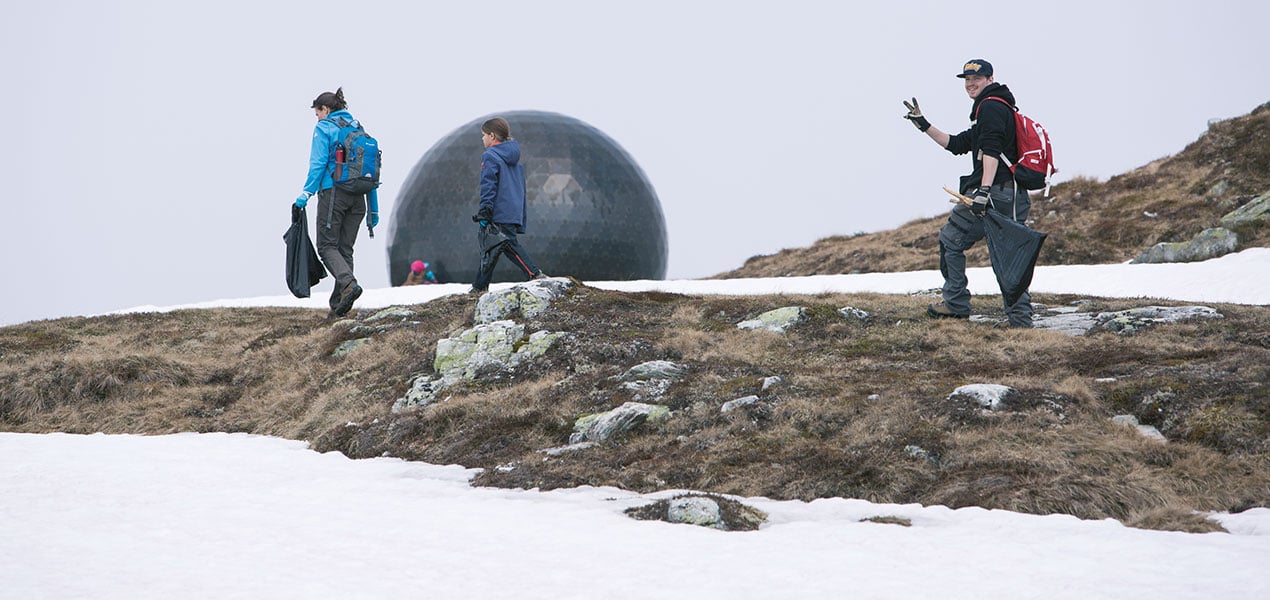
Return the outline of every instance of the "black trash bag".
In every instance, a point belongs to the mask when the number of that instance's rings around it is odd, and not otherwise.
[[[481,269],[487,269],[498,260],[505,246],[509,241],[506,236],[496,224],[490,223],[486,226],[482,227],[478,236],[478,240],[481,250]]]
[[[327,274],[310,240],[307,217],[305,209],[292,205],[292,224],[283,236],[286,246],[286,280],[291,293],[298,298],[309,298],[311,287],[318,284]]]
[[[1012,306],[1029,287],[1033,277],[1035,265],[1042,245],[1048,234],[1036,231],[993,210],[987,210],[983,220],[983,224],[992,267],[1003,295],[1004,306]]]

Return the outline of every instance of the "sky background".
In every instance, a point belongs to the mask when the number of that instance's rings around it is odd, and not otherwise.
[[[967,3],[685,2],[596,3],[546,0],[532,3],[278,2],[49,1],[37,3],[3,0],[0,46],[8,60],[0,110],[9,119],[0,258],[0,325],[149,304],[164,305],[285,293],[282,235],[289,223],[289,208],[306,175],[314,95],[343,86],[351,110],[382,143],[386,169],[380,195],[381,215],[389,219],[401,184],[419,157],[454,128],[485,114],[526,109],[560,112],[594,125],[621,144],[644,169],[660,197],[669,230],[669,278],[697,278],[736,268],[751,256],[809,245],[822,237],[887,229],[949,209],[941,186],[955,184],[970,160],[944,153],[903,119],[902,100],[916,95],[932,123],[950,132],[968,125],[969,100],[954,75],[969,57],[988,58],[1026,112],[1048,126],[1062,180],[1078,175],[1103,179],[1179,151],[1203,133],[1209,120],[1239,116],[1270,99],[1270,79],[1263,64],[1270,50],[1262,25],[1270,19],[1270,4],[1246,1],[1015,4],[974,13]],[[366,288],[387,286],[385,236],[363,237],[357,242],[357,276]],[[329,293],[329,278],[313,293]]]

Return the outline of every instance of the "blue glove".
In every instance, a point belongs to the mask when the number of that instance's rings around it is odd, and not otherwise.
[[[299,208],[305,208],[305,207],[310,196],[309,192],[303,192],[295,199],[295,206]]]
[[[379,216],[377,212],[370,212],[367,216],[367,221],[368,227],[373,228],[377,226],[379,222]]]
[[[990,201],[990,186],[980,186],[975,192],[972,198],[972,203],[970,207],[971,212],[975,215],[981,217],[985,214]]]

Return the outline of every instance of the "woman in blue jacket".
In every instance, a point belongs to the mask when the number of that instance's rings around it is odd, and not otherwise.
[[[471,218],[480,225],[479,239],[482,250],[482,259],[470,293],[481,293],[487,290],[495,267],[500,257],[505,254],[528,279],[544,279],[548,277],[537,267],[517,238],[517,234],[524,233],[526,220],[526,192],[524,170],[520,161],[521,155],[520,146],[511,136],[509,123],[499,116],[484,122],[481,127],[484,150],[482,157],[480,181],[480,204],[477,214]],[[505,242],[486,250],[485,239],[500,232],[507,238]]]
[[[378,224],[377,195],[374,189],[365,195],[350,193],[334,186],[335,154],[341,122],[356,125],[356,121],[348,111],[341,87],[334,92],[323,92],[313,102],[312,107],[318,120],[313,134],[308,175],[302,192],[295,201],[296,206],[303,208],[312,196],[317,195],[318,199],[316,250],[322,261],[336,281],[329,302],[330,310],[328,317],[345,316],[362,293],[354,275],[353,251],[361,220],[365,215],[368,228],[372,229]]]

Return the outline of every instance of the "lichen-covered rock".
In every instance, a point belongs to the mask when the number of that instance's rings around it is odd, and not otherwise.
[[[681,378],[687,371],[687,367],[667,360],[654,360],[645,362],[630,368],[619,377],[623,381],[633,381],[657,379],[674,380]]]
[[[603,441],[635,428],[646,422],[658,422],[669,417],[669,407],[636,402],[626,402],[621,406],[610,411],[583,416],[575,421],[574,432],[570,438],[570,444],[576,444],[586,441]]]
[[[331,355],[336,358],[341,358],[366,345],[371,343],[372,339],[368,337],[364,337],[345,341],[338,345]]]
[[[682,496],[670,500],[667,510],[667,520],[672,523],[683,523],[719,529],[723,529],[722,511],[718,503],[711,499],[703,496]]]
[[[498,321],[471,328],[454,337],[438,340],[434,364],[435,376],[424,375],[414,378],[410,392],[393,404],[393,411],[424,407],[433,402],[441,392],[461,381],[474,379],[484,374],[493,373],[514,368],[543,355],[564,334],[541,331],[525,336],[523,326],[510,321]]]
[[[1143,327],[1159,323],[1170,323],[1193,318],[1225,318],[1222,314],[1210,307],[1198,306],[1167,307],[1157,306],[1148,306],[1120,311],[1098,314],[1096,319],[1100,326],[1104,329],[1122,334],[1131,334]]]
[[[1235,250],[1238,242],[1236,234],[1225,227],[1205,229],[1189,242],[1158,243],[1131,261],[1136,264],[1143,263],[1166,263],[1202,261],[1222,256]]]
[[[722,413],[727,413],[738,408],[759,402],[759,398],[756,394],[738,398],[730,401],[723,404],[719,411]]]
[[[1243,206],[1223,216],[1220,221],[1221,226],[1228,229],[1235,229],[1243,226],[1267,222],[1270,218],[1270,191],[1253,199]]]
[[[453,338],[446,338],[438,341],[434,369],[446,379],[472,379],[484,373],[494,372],[514,367],[541,355],[564,334],[540,331],[526,337],[524,333],[524,326],[508,320],[477,325]]]
[[[448,385],[442,377],[422,375],[415,378],[412,382],[411,389],[401,398],[395,401],[392,407],[392,413],[399,413],[405,410],[423,408],[435,402],[439,395]]]
[[[737,324],[737,328],[748,330],[758,329],[781,333],[805,319],[806,313],[806,307],[791,306],[776,309],[760,314],[754,319],[743,321]]]
[[[565,296],[574,285],[573,281],[566,278],[551,278],[543,280],[535,280],[503,290],[487,292],[478,299],[474,321],[479,324],[515,318],[531,319],[546,311],[554,301]]]

